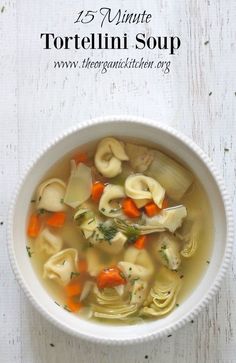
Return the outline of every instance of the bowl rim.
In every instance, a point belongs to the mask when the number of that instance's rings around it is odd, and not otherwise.
[[[233,216],[230,199],[221,176],[211,160],[193,140],[168,125],[147,118],[127,115],[112,115],[102,117],[94,118],[81,122],[78,125],[71,127],[63,132],[39,151],[37,157],[30,161],[19,179],[15,188],[9,208],[7,228],[7,246],[11,267],[20,286],[31,303],[44,317],[58,328],[69,334],[94,343],[100,343],[114,345],[125,345],[144,342],[163,337],[174,332],[195,318],[200,312],[212,299],[219,289],[222,281],[230,264],[233,246],[234,233],[233,224]],[[44,308],[40,305],[31,292],[25,284],[20,269],[18,266],[16,256],[14,251],[13,226],[13,222],[14,212],[21,189],[31,170],[44,154],[48,152],[58,143],[65,138],[83,129],[97,124],[104,123],[119,122],[123,122],[140,124],[153,127],[167,133],[171,136],[180,140],[185,146],[189,147],[207,168],[212,176],[220,193],[223,202],[226,219],[226,239],[224,255],[216,276],[213,283],[206,293],[205,297],[178,321],[169,326],[159,331],[148,333],[144,333],[142,336],[120,340],[116,338],[109,338],[97,337],[76,331],[67,326],[61,321],[59,321]]]

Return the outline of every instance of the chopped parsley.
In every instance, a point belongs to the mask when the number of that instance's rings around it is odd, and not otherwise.
[[[29,257],[31,258],[33,253],[31,250],[31,247],[27,246],[26,245],[26,249]]]
[[[70,279],[72,279],[73,277],[77,277],[81,274],[78,272],[71,272]]]
[[[169,263],[169,261],[165,251],[166,250],[166,246],[164,244],[159,251],[158,251],[163,259],[168,265]]]
[[[105,208],[101,208],[101,211],[104,212],[105,212]]]
[[[138,238],[140,236],[140,232],[136,227],[131,225],[127,225],[127,227],[125,232],[126,238],[127,236],[127,241],[130,243],[134,243]]]
[[[69,306],[65,305],[63,307],[66,311],[71,312],[71,310],[67,307]]]
[[[119,273],[121,277],[125,280],[126,280],[126,278],[123,272],[121,270]]]
[[[105,240],[107,240],[109,242],[114,238],[117,233],[117,229],[113,226],[109,226],[105,224],[101,224],[98,226],[98,230],[103,234]]]
[[[47,211],[44,209],[42,208],[38,210],[38,214],[42,214],[41,215],[46,213]]]
[[[205,262],[208,264],[210,264],[210,261],[208,260]]]
[[[179,304],[177,302],[176,307],[179,307]]]
[[[60,306],[60,304],[58,302],[54,301],[56,305]]]
[[[1,13],[3,13],[5,9],[5,6],[2,6],[1,11]]]
[[[56,346],[52,343],[50,343],[51,348],[52,347],[54,347]]]
[[[35,203],[36,201],[37,200],[33,199],[32,198],[31,203]]]
[[[139,280],[141,278],[135,278],[131,280],[130,283],[132,285],[134,285],[135,281]]]
[[[62,198],[61,197],[60,203],[63,204],[64,203],[64,199]]]
[[[205,45],[209,44],[209,40],[208,40],[204,42],[204,46]]]
[[[95,221],[95,218],[93,218],[87,223],[90,224]]]

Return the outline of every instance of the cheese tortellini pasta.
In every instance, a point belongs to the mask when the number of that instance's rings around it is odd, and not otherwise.
[[[126,161],[129,159],[125,151],[124,146],[122,143],[115,139],[110,137],[107,137],[101,141],[98,145],[97,150],[95,156],[95,165],[100,173],[105,176],[111,178],[116,176],[121,173],[122,169],[122,161]]]

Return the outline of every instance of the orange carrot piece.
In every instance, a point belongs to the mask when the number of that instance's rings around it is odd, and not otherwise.
[[[76,154],[75,154],[72,159],[75,160],[76,164],[83,163],[87,163],[89,159],[88,156],[89,155],[85,152],[80,152]]]
[[[168,208],[168,203],[169,205],[168,200],[166,197],[163,201],[162,205],[162,209]]]
[[[37,237],[40,231],[41,224],[40,219],[40,217],[36,214],[32,214],[29,220],[27,231],[27,234],[28,236],[33,238]]]
[[[125,198],[122,203],[123,212],[129,217],[132,218],[136,218],[140,216],[141,214],[140,210],[137,207],[134,202],[131,198]]]
[[[77,296],[81,294],[82,289],[80,281],[77,278],[72,280],[65,286],[65,291],[68,297]]]
[[[61,227],[64,225],[66,217],[66,213],[62,212],[54,212],[47,218],[46,223],[47,224],[52,227],[60,228]]]
[[[75,312],[79,311],[82,307],[82,306],[81,302],[77,301],[75,301],[73,297],[69,297],[67,300],[67,304],[66,304],[68,308],[71,312]]]
[[[97,277],[97,285],[100,289],[105,288],[111,288],[119,285],[123,285],[127,283],[127,282],[122,272],[119,268],[115,266],[115,267],[106,268],[99,273]]]
[[[134,245],[137,249],[141,249],[145,248],[147,241],[147,236],[143,235],[141,236],[135,241]]]
[[[80,273],[84,273],[87,272],[88,264],[87,266],[87,261],[85,260],[79,260],[78,265],[78,270]]]
[[[152,217],[160,212],[161,210],[154,202],[150,202],[144,206],[145,213],[150,217]]]
[[[91,197],[94,202],[99,202],[99,201],[104,190],[105,186],[102,182],[97,182],[93,184],[92,189]]]

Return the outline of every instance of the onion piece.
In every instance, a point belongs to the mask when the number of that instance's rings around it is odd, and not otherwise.
[[[179,201],[182,198],[193,182],[193,176],[190,172],[177,162],[168,156],[159,151],[155,150],[154,153],[155,157],[147,172],[147,175],[157,180],[163,187],[166,191],[167,195],[175,201]]]

